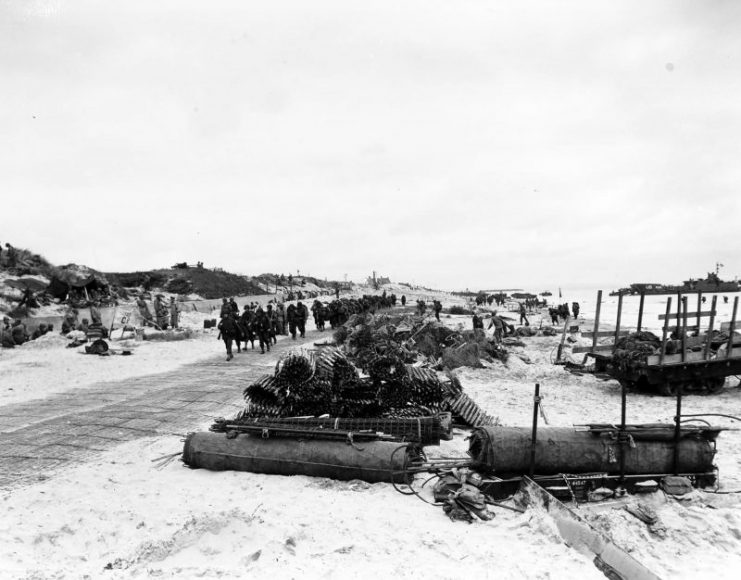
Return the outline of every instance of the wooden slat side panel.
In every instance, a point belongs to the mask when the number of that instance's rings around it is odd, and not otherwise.
[[[717,314],[715,311],[705,311],[701,312],[688,312],[687,315],[688,318],[695,318],[700,317],[700,318],[713,316]],[[663,314],[658,315],[658,320],[673,319],[677,319],[678,317],[682,317],[682,315],[677,313],[671,313],[667,315]]]
[[[594,347],[590,346],[577,346],[572,348],[572,353],[598,352],[606,352],[614,350],[614,345],[598,345]]]
[[[687,353],[687,358],[685,362],[696,362],[705,360],[702,352],[691,351]],[[664,364],[682,364],[681,354],[674,354],[670,355],[665,355],[664,360]],[[650,355],[647,360],[647,365],[658,365],[660,360],[660,355]],[[741,348],[733,348],[730,358],[741,358]],[[717,359],[708,359],[709,361],[718,360],[725,360],[725,358],[722,354],[721,357]]]
[[[615,331],[598,331],[596,334],[592,331],[586,331],[581,333],[584,338],[592,338],[596,335],[598,338],[613,337],[615,336]],[[631,331],[623,330],[617,334],[622,337],[629,335]]]

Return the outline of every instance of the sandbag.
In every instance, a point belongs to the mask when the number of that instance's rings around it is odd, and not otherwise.
[[[621,445],[610,433],[595,433],[587,431],[577,431],[573,428],[542,427],[538,429],[536,440],[535,473],[539,475],[552,475],[562,473],[582,473],[599,472],[615,475],[620,473],[620,461]],[[531,450],[531,428],[492,426],[475,429],[471,437],[469,452],[477,468],[498,474],[519,475],[529,473]],[[673,473],[674,469],[674,441],[658,437],[654,440],[644,439],[634,439],[632,445],[624,445],[626,475]],[[681,438],[679,442],[678,471],[682,473],[703,473],[712,471],[715,452],[714,439],[692,433]],[[666,426],[670,431],[674,426]]]
[[[185,441],[182,459],[187,466],[215,470],[234,470],[258,473],[286,475],[304,475],[342,480],[358,479],[372,483],[381,482],[407,483],[407,476],[403,473],[408,457],[414,453],[414,447],[409,445],[382,441],[365,441],[351,445],[344,441],[309,439],[266,438],[242,433],[231,439],[225,433],[197,432],[188,435]]]

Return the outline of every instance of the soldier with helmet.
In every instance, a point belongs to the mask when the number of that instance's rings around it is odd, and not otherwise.
[[[258,338],[261,350],[261,354],[264,354],[266,347],[268,352],[270,351],[272,325],[266,313],[261,306],[258,305],[253,323],[253,328]]]
[[[297,339],[296,338],[297,326],[298,315],[296,306],[293,304],[289,304],[286,312],[289,330],[290,333],[293,340]]]
[[[304,302],[299,301],[296,306],[297,322],[297,329],[300,333],[300,337],[305,337],[305,326],[308,319],[309,314],[308,309],[303,303]]]

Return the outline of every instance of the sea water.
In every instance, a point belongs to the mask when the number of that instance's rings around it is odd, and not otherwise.
[[[600,314],[600,326],[612,327],[616,324],[619,296],[609,296],[610,289],[604,289],[594,285],[588,286],[561,287],[559,299],[559,289],[552,291],[553,295],[546,298],[549,305],[568,303],[570,310],[573,302],[578,302],[580,306],[580,317],[594,320],[596,309],[598,291],[602,289],[602,296]],[[660,334],[665,322],[658,317],[666,313],[667,301],[671,297],[671,313],[676,314],[678,310],[678,295],[646,295],[644,301],[642,329]],[[732,319],[734,298],[741,296],[739,292],[728,292],[724,293],[703,293],[702,297],[706,297],[706,302],[700,305],[700,312],[710,312],[713,296],[717,296],[714,328],[718,330],[722,322],[728,322]],[[622,302],[621,329],[634,330],[637,326],[640,301],[640,296],[625,295]],[[681,295],[687,299],[687,313],[698,312],[698,293]],[[701,320],[701,329],[707,329],[710,318],[705,316]],[[741,305],[737,313],[737,325],[741,330]],[[697,324],[697,317],[688,317],[688,326]],[[729,300],[726,304],[724,296]]]

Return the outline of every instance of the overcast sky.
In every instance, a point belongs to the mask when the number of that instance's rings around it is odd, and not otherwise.
[[[574,284],[605,283],[605,290],[638,281],[676,282],[703,275],[721,261],[724,279],[741,275],[739,228],[741,214],[741,2],[733,0],[604,1],[340,0],[290,1],[0,0],[0,242],[33,249],[57,264],[73,262],[112,272],[149,269],[185,261],[247,274],[301,272],[331,279],[363,279],[374,270],[393,279],[447,289],[517,287],[539,290]]]

